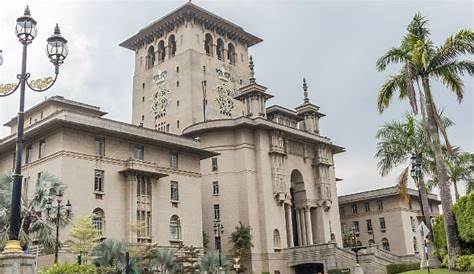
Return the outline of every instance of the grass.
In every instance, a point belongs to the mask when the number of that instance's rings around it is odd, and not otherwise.
[[[473,272],[466,272],[450,271],[447,269],[434,269],[430,270],[430,272],[432,274],[468,274]],[[400,273],[401,274],[426,274],[429,272],[425,269],[423,270],[417,270]]]

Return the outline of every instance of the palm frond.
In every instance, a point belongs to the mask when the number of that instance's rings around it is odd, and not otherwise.
[[[396,91],[399,90],[401,94],[407,94],[407,87],[405,78],[405,74],[396,74],[398,75],[393,75],[381,86],[378,97],[377,102],[377,107],[379,112],[381,113],[388,107],[393,96]]]
[[[407,51],[401,48],[392,48],[383,55],[377,60],[376,65],[377,70],[381,71],[385,70],[387,66],[391,64],[404,63],[410,58]]]
[[[408,166],[403,170],[398,179],[398,181],[397,185],[399,190],[400,196],[403,202],[407,203],[409,202],[408,187],[408,175],[410,167]]]
[[[430,66],[430,70],[448,63],[452,62],[456,58],[465,54],[474,54],[474,32],[469,29],[462,29],[452,36],[448,37],[442,46],[437,49],[431,61]]]
[[[447,87],[456,94],[458,101],[458,102],[462,102],[463,97],[464,93],[463,86],[464,88],[463,82],[459,75],[454,71],[447,67],[443,67],[445,68],[440,68],[436,70],[432,71],[432,75],[436,77],[439,80]]]

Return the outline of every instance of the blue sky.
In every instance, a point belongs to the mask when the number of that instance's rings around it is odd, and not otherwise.
[[[280,104],[287,107],[295,107],[303,101],[302,78],[307,77],[311,101],[318,105],[327,116],[321,119],[321,133],[333,139],[336,144],[346,147],[347,152],[336,156],[336,175],[344,180],[338,184],[338,192],[342,194],[395,184],[399,169],[383,179],[378,175],[374,155],[376,141],[374,137],[377,128],[385,122],[401,118],[408,109],[408,103],[394,100],[391,107],[381,116],[376,109],[376,95],[381,84],[397,67],[382,73],[375,70],[375,60],[392,46],[397,46],[407,24],[418,10],[429,19],[433,41],[438,44],[443,42],[445,38],[462,28],[473,28],[473,1],[217,1],[195,1],[194,3],[241,26],[246,30],[264,39],[265,41],[249,49],[255,60],[257,81],[269,88],[269,92],[276,96],[268,104]],[[55,22],[60,24],[63,34],[69,41],[71,53],[61,71],[57,85],[45,94],[27,93],[27,106],[31,106],[43,100],[45,96],[60,95],[72,99],[100,106],[109,113],[109,118],[130,122],[131,116],[131,97],[133,66],[133,55],[131,51],[121,48],[118,44],[152,21],[184,3],[183,1],[31,1],[0,0],[0,47],[4,53],[4,64],[0,69],[0,83],[12,82],[19,70],[21,51],[13,32],[15,20],[23,11],[25,5],[29,3],[33,17],[38,21],[39,34],[29,51],[29,70],[34,77],[53,74],[53,69],[44,53],[45,39],[52,33]],[[457,124],[448,131],[452,143],[469,151],[474,151],[474,103],[472,78],[466,78],[465,83],[465,97],[462,104],[458,104],[455,97],[439,83],[432,83],[438,105]],[[18,95],[7,98],[0,98],[0,121],[5,122],[17,113]],[[8,135],[8,130],[4,127],[0,132],[0,136]]]

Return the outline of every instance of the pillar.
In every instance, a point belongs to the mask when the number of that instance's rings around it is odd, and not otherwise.
[[[299,211],[297,208],[295,214],[296,212],[297,226],[298,242],[298,246],[302,246],[302,233],[301,224],[301,220],[300,216]]]
[[[5,274],[32,274],[36,273],[35,256],[23,254],[0,254],[0,273]]]
[[[130,243],[136,243],[137,241],[137,237],[136,233],[132,231],[131,226],[133,224],[137,222],[137,179],[135,174],[131,173],[129,173],[126,178],[126,182],[128,191],[127,195],[128,199],[128,235],[128,239]]]
[[[301,231],[302,237],[302,245],[307,245],[307,241],[306,222],[305,218],[304,209],[301,209],[299,210],[301,222],[301,227],[302,233]]]
[[[318,231],[316,239],[317,239],[317,243],[325,243],[329,241],[330,237],[325,236],[329,233],[328,227],[329,228],[328,220],[326,220],[324,208],[324,206],[318,206],[316,209],[316,218],[318,225]]]
[[[293,231],[291,206],[287,204],[285,204],[285,217],[286,221],[287,239],[287,246],[289,247],[293,247]]]
[[[309,245],[313,245],[313,238],[312,229],[311,216],[310,207],[306,207],[304,210],[304,212],[306,220],[307,241],[308,246]]]

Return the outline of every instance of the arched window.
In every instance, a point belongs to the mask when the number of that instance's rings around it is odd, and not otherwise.
[[[105,230],[105,216],[104,212],[101,208],[97,208],[93,210],[93,215],[92,219],[93,221],[93,225],[100,235],[103,235]]]
[[[369,246],[376,244],[374,243],[376,242],[372,239],[371,238],[368,242]]]
[[[229,43],[228,46],[227,56],[227,60],[229,64],[235,64],[236,55],[235,52],[235,48],[233,44],[231,43]]]
[[[360,247],[361,245],[362,247],[362,242],[361,241],[357,241],[356,244],[356,246]]]
[[[419,253],[418,248],[417,238],[415,237],[413,237],[413,245],[414,251],[415,253]]]
[[[277,249],[281,249],[281,241],[280,234],[278,229],[274,229],[273,234],[273,243],[274,249],[279,250]]]
[[[387,238],[384,238],[380,241],[382,242],[382,246],[383,250],[388,251],[390,251],[390,246],[389,242]]]
[[[222,40],[222,39],[218,38],[220,39],[217,39],[216,51],[217,57],[219,60],[223,60],[224,50],[224,44]]]
[[[181,225],[179,217],[177,215],[173,215],[170,220],[170,226],[171,240],[181,240]]]
[[[163,62],[165,59],[165,47],[164,42],[162,39],[158,44],[158,60],[159,62]]]
[[[153,67],[155,63],[155,54],[154,47],[152,46],[150,46],[148,50],[147,56],[147,60],[146,65],[148,70],[149,69]]]
[[[205,51],[208,56],[212,56],[212,45],[213,43],[211,34],[207,33],[205,36],[205,40],[204,47]]]
[[[172,57],[175,56],[176,50],[176,40],[174,35],[170,35],[172,36],[169,36],[168,41],[169,54],[171,58]]]

